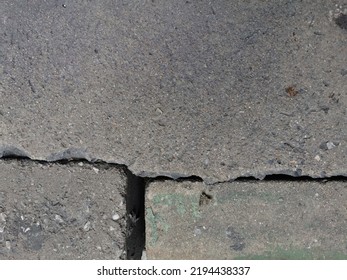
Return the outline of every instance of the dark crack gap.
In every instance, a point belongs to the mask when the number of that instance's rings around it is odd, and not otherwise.
[[[126,244],[127,260],[137,260],[141,259],[143,252],[145,248],[145,183],[146,185],[145,179],[134,175],[128,170],[126,170],[127,177],[126,200],[127,224],[127,231]]]
[[[234,181],[238,182],[239,181],[287,181],[312,182],[316,182],[337,181],[346,181],[347,177],[345,176],[335,176],[319,178],[315,178],[308,176],[295,176],[284,174],[273,174],[269,175],[266,175],[263,179],[259,179],[251,176],[252,177],[240,177],[234,180],[230,181],[230,182]]]

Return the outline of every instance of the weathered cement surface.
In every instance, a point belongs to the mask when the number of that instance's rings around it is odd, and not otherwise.
[[[0,13],[0,154],[26,154],[34,159],[54,160],[68,157],[94,159],[125,164],[136,174],[146,176],[167,175],[173,177],[196,175],[208,182],[224,181],[241,176],[262,177],[267,174],[278,173],[319,177],[347,174],[346,116],[347,90],[347,30],[345,17],[347,6],[338,0],[298,1],[271,0],[174,1],[81,1],[2,0]]]
[[[66,164],[43,164],[27,161],[0,161],[0,259],[120,259],[125,258],[126,208],[124,195],[126,183],[126,178],[123,173],[114,168],[101,165],[94,165],[84,164],[83,166]]]
[[[323,182],[274,182],[269,181],[263,182],[250,181],[227,183],[209,187],[201,183],[164,181],[151,183],[147,188],[146,201],[146,242],[147,258],[152,259],[347,259],[347,181]]]

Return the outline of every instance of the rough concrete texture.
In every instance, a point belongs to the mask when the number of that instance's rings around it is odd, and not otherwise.
[[[202,183],[164,181],[151,183],[147,188],[146,201],[146,242],[147,258],[152,259],[347,259],[347,181],[324,182],[272,181],[249,181],[226,183],[210,187]]]
[[[211,183],[246,176],[263,177],[267,174],[277,173],[318,177],[347,174],[346,84],[347,72],[347,4],[342,0],[295,1],[280,0],[165,1],[81,1],[2,0],[0,12],[0,148],[0,155],[16,154],[27,155],[34,159],[86,158],[126,164],[134,174],[145,176],[167,175],[173,178],[196,175]]]
[[[28,161],[0,161],[0,259],[120,259],[125,258],[126,210],[124,194],[126,183],[126,178],[122,172],[108,166],[84,164],[44,164]]]

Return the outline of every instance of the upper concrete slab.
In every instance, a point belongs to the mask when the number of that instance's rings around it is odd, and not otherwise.
[[[209,182],[223,181],[242,176],[262,177],[267,174],[280,173],[318,177],[347,174],[347,129],[346,125],[347,81],[347,6],[339,5],[344,1],[277,1],[236,0],[232,1],[39,1],[3,0],[0,12],[0,95],[0,154],[25,154],[36,159],[54,160],[63,157],[99,158],[109,162],[125,163],[135,174],[148,176],[165,175],[175,177],[197,175]]]

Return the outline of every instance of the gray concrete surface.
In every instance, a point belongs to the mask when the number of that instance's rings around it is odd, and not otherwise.
[[[346,146],[347,54],[346,3],[340,0],[296,1],[275,0],[193,1],[81,1],[2,0],[0,12],[0,156],[15,154],[26,155],[34,159],[54,160],[65,158],[101,159],[105,161],[126,164],[133,173],[143,176],[167,175],[173,178],[196,175],[211,183],[246,176],[261,178],[268,174],[276,173],[322,177],[347,174]]]
[[[142,178],[164,175],[175,179],[183,177],[201,178],[204,182],[151,182],[147,194],[147,249],[149,258],[346,258],[346,194],[344,181],[320,182],[249,182],[221,183],[241,177],[263,178],[271,173],[314,177],[347,176],[347,106],[347,4],[340,0],[300,0],[142,1],[126,1],[0,0],[0,157],[26,157],[38,161],[0,161],[0,258],[99,258],[104,259],[139,258],[143,245],[144,224],[140,217],[143,213]],[[132,173],[123,174],[114,165],[64,164],[55,161],[61,160],[80,159],[125,165]],[[110,216],[115,210],[120,218],[113,220]],[[129,203],[125,206],[124,198],[125,192]],[[218,182],[213,189],[207,186]]]
[[[125,196],[126,186],[126,176],[120,171],[107,165],[73,164],[41,164],[36,162],[10,160],[12,161],[0,161],[0,259],[126,259],[126,247],[127,221]]]
[[[347,181],[318,182],[310,181],[246,181],[220,184],[216,186],[208,186],[200,182],[185,182],[163,181],[148,184],[146,195],[146,251],[148,259],[347,259]]]

